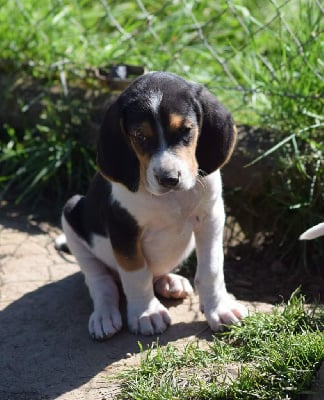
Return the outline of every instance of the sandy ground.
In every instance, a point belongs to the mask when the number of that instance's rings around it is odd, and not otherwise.
[[[150,346],[158,337],[136,336],[128,333],[126,328],[110,340],[101,343],[92,341],[88,336],[87,323],[92,307],[88,292],[77,264],[72,256],[63,257],[54,250],[53,241],[60,231],[57,227],[46,222],[40,222],[28,216],[28,212],[22,213],[4,207],[0,212],[0,400],[38,400],[42,399],[87,400],[102,400],[114,399],[120,388],[116,374],[131,365],[138,363],[140,357],[138,343],[139,339],[144,346]],[[193,296],[183,302],[170,301],[165,303],[169,308],[174,324],[162,335],[158,338],[160,344],[173,343],[180,345],[192,340],[211,341],[212,334],[199,310],[197,297]],[[256,309],[267,311],[271,309],[271,304],[253,302],[245,302],[252,311]]]

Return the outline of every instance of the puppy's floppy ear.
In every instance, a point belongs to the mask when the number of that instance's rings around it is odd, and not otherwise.
[[[128,142],[123,129],[123,119],[120,105],[117,98],[117,101],[110,106],[107,111],[101,128],[97,149],[97,164],[102,175],[109,179],[123,184],[131,191],[135,192],[138,190],[139,182],[139,162]]]
[[[235,145],[237,133],[231,115],[220,103],[206,88],[199,86],[197,89],[196,100],[198,100],[199,106],[200,122],[201,130],[196,149],[196,158],[200,169],[204,173],[209,174],[218,169],[228,161],[233,151]]]

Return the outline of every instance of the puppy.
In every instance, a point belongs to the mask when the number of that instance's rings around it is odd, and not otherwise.
[[[311,240],[317,238],[321,236],[324,236],[324,223],[320,223],[310,228],[301,234],[299,238],[301,240]]]
[[[127,300],[127,314],[128,326],[131,332],[147,335],[161,334],[171,322],[168,311],[160,302],[154,293],[167,298],[186,298],[193,290],[188,280],[170,272],[185,260],[196,246],[198,262],[195,280],[201,307],[212,330],[216,331],[227,325],[237,322],[247,314],[246,309],[230,297],[224,283],[222,246],[224,219],[221,178],[219,168],[229,159],[235,143],[236,133],[230,113],[204,87],[187,81],[171,73],[155,72],[141,76],[132,83],[109,108],[103,122],[98,145],[97,162],[99,171],[95,176],[86,196],[77,195],[68,200],[63,210],[62,223],[68,247],[76,258],[83,272],[93,301],[94,309],[89,321],[89,332],[94,339],[101,340],[111,337],[123,327],[119,307],[119,292],[116,282],[120,281]]]

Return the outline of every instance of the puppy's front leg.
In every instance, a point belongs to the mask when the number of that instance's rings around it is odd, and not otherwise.
[[[129,329],[134,333],[139,333],[145,335],[152,335],[162,333],[167,327],[171,321],[169,314],[167,310],[154,295],[153,286],[153,275],[145,265],[144,267],[134,271],[128,271],[121,268],[120,273],[122,284],[127,300],[127,312]]]
[[[195,283],[199,295],[201,311],[205,314],[207,320],[212,330],[217,331],[222,329],[224,325],[229,325],[238,321],[248,314],[244,306],[232,299],[227,292],[224,280],[223,263],[223,232],[225,217],[223,201],[220,196],[216,202],[207,213],[195,229],[196,247],[198,262]]]
[[[106,265],[96,258],[88,244],[77,234],[63,215],[62,220],[63,229],[65,233],[68,246],[71,251],[75,256],[84,274],[89,291],[93,301],[94,309],[89,319],[89,332],[92,338],[99,340],[104,340],[111,337],[122,328],[122,323],[121,315],[119,309],[119,293],[117,285],[114,279]]]

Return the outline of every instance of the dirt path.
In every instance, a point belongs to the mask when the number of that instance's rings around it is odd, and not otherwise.
[[[63,258],[54,250],[53,241],[59,231],[57,227],[48,223],[36,221],[25,213],[18,213],[5,207],[0,210],[0,400],[26,400],[55,399],[74,400],[81,399],[92,400],[114,399],[119,390],[118,381],[114,378],[117,372],[139,361],[138,339],[145,346],[151,345],[157,338],[148,338],[129,334],[126,329],[107,342],[101,343],[90,341],[87,332],[87,322],[91,307],[91,302],[81,274],[72,256]],[[182,344],[192,340],[211,340],[211,333],[198,309],[198,298],[194,296],[181,303],[167,302],[174,323],[159,339],[160,344],[172,343]],[[245,302],[250,309],[268,310],[272,307],[265,303]]]

